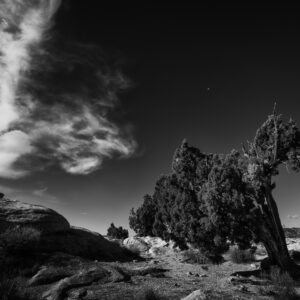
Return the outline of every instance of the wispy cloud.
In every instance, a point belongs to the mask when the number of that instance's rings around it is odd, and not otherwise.
[[[14,194],[19,192],[19,190],[15,188],[13,188],[9,186],[3,185],[1,183],[0,188],[0,192],[5,194],[6,196],[10,196]]]
[[[58,197],[54,195],[50,192],[49,191],[47,187],[42,187],[35,189],[27,189],[8,186],[9,185],[0,184],[0,192],[5,194],[5,196],[11,199],[19,200],[22,201],[30,203],[38,203],[57,204],[63,204],[63,203]]]
[[[299,215],[297,214],[293,215],[287,215],[287,218],[290,219],[298,219],[299,217]]]
[[[121,157],[129,157],[135,150],[136,144],[126,126],[121,127],[112,122],[110,115],[118,102],[117,93],[128,87],[128,82],[122,75],[117,64],[108,64],[105,56],[98,47],[80,44],[76,42],[67,42],[63,39],[59,40],[59,47],[49,37],[49,31],[53,22],[53,18],[60,4],[60,0],[43,0],[37,1],[5,0],[0,3],[0,16],[2,20],[0,32],[0,177],[11,178],[19,178],[51,164],[59,164],[67,173],[78,174],[87,174],[99,168],[105,158],[112,158],[116,153]]]
[[[62,203],[60,199],[53,195],[48,191],[48,187],[43,187],[32,191],[32,195],[38,198],[42,201],[40,202],[57,203]]]

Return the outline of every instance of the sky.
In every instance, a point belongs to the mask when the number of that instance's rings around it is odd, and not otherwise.
[[[161,174],[170,173],[173,153],[184,138],[192,145],[208,153],[226,153],[233,149],[241,149],[241,143],[253,138],[257,129],[272,111],[275,101],[279,112],[287,119],[291,117],[300,125],[300,21],[297,8],[290,6],[269,6],[187,5],[123,4],[119,5],[90,0],[59,1],[55,0],[0,0],[0,43],[1,47],[0,70],[0,190],[10,198],[53,208],[66,217],[72,225],[84,227],[105,234],[111,222],[128,229],[129,210],[142,204],[144,194],[153,192],[156,180]],[[299,184],[300,174],[289,173],[283,168],[276,178],[277,187],[274,193],[283,225],[300,227]]]

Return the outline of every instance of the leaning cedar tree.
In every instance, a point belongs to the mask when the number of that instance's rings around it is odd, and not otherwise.
[[[270,264],[278,265],[283,270],[287,271],[292,275],[297,277],[300,273],[300,269],[290,258],[287,248],[285,238],[276,203],[272,195],[272,190],[276,187],[272,177],[277,176],[280,165],[284,164],[298,172],[300,168],[300,133],[294,121],[284,122],[281,116],[274,112],[257,131],[253,142],[249,143],[247,149],[243,146],[243,155],[236,151],[224,156],[218,155],[213,156],[210,163],[206,164],[200,163],[195,173],[199,183],[200,189],[198,193],[199,208],[208,218],[211,227],[215,229],[221,237],[225,237],[243,247],[247,246],[251,240],[256,242],[261,241],[265,246],[269,256]],[[207,179],[203,181],[203,174]],[[207,173],[207,166],[210,172]]]
[[[300,274],[299,268],[290,258],[287,248],[283,229],[281,223],[276,203],[272,195],[272,190],[276,187],[272,179],[278,174],[280,165],[284,164],[299,173],[300,168],[300,133],[294,121],[284,122],[281,116],[274,112],[258,130],[253,142],[248,145],[246,150],[243,146],[244,158],[247,170],[243,174],[243,181],[246,185],[246,191],[249,193],[250,199],[253,198],[252,202],[255,207],[253,210],[259,217],[260,225],[255,228],[255,233],[264,244],[266,248],[271,263],[277,265],[283,270],[288,271],[291,275],[295,276]]]
[[[207,252],[215,254],[222,253],[227,247],[226,240],[238,244],[240,248],[247,248],[253,242],[262,242],[266,247],[271,264],[278,265],[282,270],[287,271],[293,276],[300,276],[300,269],[290,258],[287,248],[285,238],[276,203],[272,195],[272,190],[276,187],[272,178],[278,174],[279,167],[283,164],[298,172],[300,168],[300,133],[294,121],[284,122],[281,116],[274,111],[257,131],[253,141],[248,143],[247,147],[243,146],[242,153],[235,150],[226,155],[213,154],[205,154],[195,147],[190,147],[185,140],[175,152],[172,165],[172,174],[163,176],[157,181],[154,194],[135,213],[136,228],[143,224],[145,215],[147,219],[147,231],[167,239],[173,239],[182,244],[189,243]]]

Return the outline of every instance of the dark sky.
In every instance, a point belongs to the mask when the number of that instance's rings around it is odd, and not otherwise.
[[[114,118],[120,122],[125,120],[131,124],[138,147],[135,155],[127,159],[106,160],[100,170],[88,175],[70,175],[55,167],[16,181],[2,180],[3,185],[16,189],[12,196],[51,207],[62,213],[75,225],[86,227],[104,233],[111,222],[128,228],[128,216],[130,208],[140,206],[144,194],[153,192],[154,183],[160,174],[169,172],[173,153],[185,137],[191,144],[206,152],[226,153],[233,148],[240,149],[241,142],[252,139],[256,130],[271,112],[276,100],[279,112],[287,118],[291,117],[300,123],[300,27],[299,8],[290,6],[238,6],[218,5],[213,6],[193,5],[137,5],[101,4],[102,1],[82,0],[64,2],[58,14],[54,31],[66,38],[85,43],[100,45],[110,60],[118,60],[123,65],[123,72],[131,81],[131,88],[120,95],[120,104]],[[277,189],[275,193],[283,223],[289,226],[300,226],[299,187],[299,175],[289,174],[284,170],[277,180]]]

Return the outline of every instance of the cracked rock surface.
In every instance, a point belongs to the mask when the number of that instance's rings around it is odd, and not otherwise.
[[[162,275],[166,270],[154,267],[129,268],[117,263],[109,263],[92,261],[81,258],[58,253],[55,257],[40,267],[36,274],[29,279],[27,283],[28,289],[32,291],[36,298],[43,300],[86,299],[92,300],[104,299],[111,296],[111,287],[119,283],[132,283],[132,277],[140,276],[142,277],[148,275],[152,276]]]

